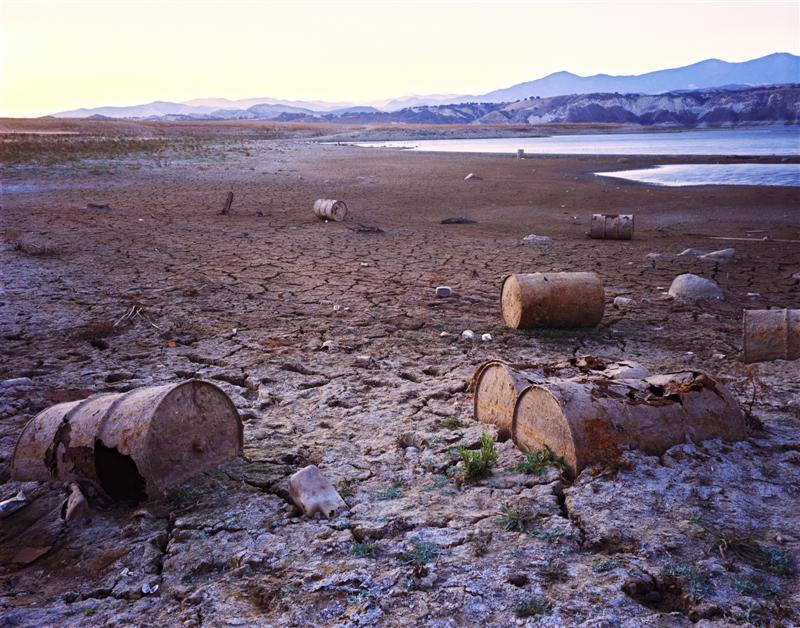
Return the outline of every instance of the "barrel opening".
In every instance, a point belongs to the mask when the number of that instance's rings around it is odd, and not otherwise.
[[[115,448],[105,446],[100,440],[96,440],[94,449],[96,474],[103,489],[110,497],[116,500],[136,503],[146,500],[145,480],[131,457],[123,454]]]

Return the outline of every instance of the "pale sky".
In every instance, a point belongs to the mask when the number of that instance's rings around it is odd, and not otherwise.
[[[712,57],[738,62],[776,52],[800,53],[800,0],[735,2],[643,2],[380,2],[154,1],[72,1],[0,0],[0,116],[37,116],[80,107],[139,104],[155,100],[180,101],[209,97],[245,98],[252,97],[365,102],[415,94],[451,93],[466,94],[483,93],[565,69],[582,75],[598,73],[631,74],[684,65]]]

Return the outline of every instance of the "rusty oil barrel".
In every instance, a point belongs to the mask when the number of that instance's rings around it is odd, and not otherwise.
[[[348,208],[344,201],[332,199],[319,199],[314,202],[313,209],[314,213],[318,218],[326,220],[332,220],[338,222],[344,221],[348,213]]]
[[[128,392],[96,395],[84,400],[59,404],[42,411],[24,427],[15,447],[10,470],[14,479],[47,481],[52,479],[69,480],[85,479],[97,481],[112,498],[137,501],[149,497],[162,497],[167,489],[242,453],[243,427],[237,410],[226,394],[210,382],[191,380],[175,384],[139,388]]]
[[[633,238],[634,226],[634,216],[630,214],[593,214],[591,219],[590,230],[590,238],[597,239],[629,240]]]
[[[544,376],[540,368],[535,365],[513,364],[493,359],[479,366],[473,378],[474,390],[474,418],[479,421],[496,425],[501,438],[511,438],[513,414],[518,396],[524,389],[533,383],[544,382]]]
[[[590,356],[580,356],[567,361],[552,363],[511,363],[499,360],[486,361],[477,368],[472,380],[472,388],[474,392],[473,407],[475,420],[496,425],[501,438],[512,437],[513,419],[517,401],[521,393],[531,384],[544,384],[554,378],[592,378],[603,377],[615,380],[648,377],[651,373],[640,364],[629,361],[606,361]]]
[[[519,329],[538,328],[576,328],[596,326],[602,319],[604,311],[604,288],[599,276],[592,272],[561,272],[559,273],[538,273],[510,275],[504,279],[501,291],[501,306],[504,322],[510,327]]]
[[[769,361],[778,359],[793,360],[800,358],[800,309],[775,309],[771,310],[744,310],[743,315],[743,339],[744,363],[750,363]]]
[[[652,455],[659,455],[668,449],[689,439],[694,442],[718,438],[730,441],[741,440],[746,436],[745,419],[737,403],[724,386],[706,375],[693,372],[681,372],[635,380],[561,380],[531,385],[522,392],[517,402],[512,425],[512,436],[516,445],[523,451],[546,449],[556,456],[564,459],[567,472],[573,477],[586,467],[596,464],[614,464],[624,448],[634,448]]]

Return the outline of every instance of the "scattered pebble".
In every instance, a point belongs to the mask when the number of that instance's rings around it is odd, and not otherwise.
[[[613,301],[613,305],[618,308],[632,307],[632,306],[636,305],[636,301],[630,298],[622,296],[616,296]]]
[[[461,335],[462,339],[473,340],[475,336],[475,335],[473,331],[468,329],[469,330],[464,330]]]
[[[454,291],[448,286],[438,286],[435,291],[436,297],[440,298],[444,298],[451,297]]]
[[[481,341],[486,342],[488,342],[492,340],[492,337],[490,333],[485,333],[481,335]]]
[[[465,181],[469,181],[482,180],[482,177],[479,176],[474,173],[469,173],[464,179]]]
[[[727,248],[721,250],[715,251],[699,256],[699,259],[709,261],[713,261],[719,263],[731,263],[735,262],[735,248]]]

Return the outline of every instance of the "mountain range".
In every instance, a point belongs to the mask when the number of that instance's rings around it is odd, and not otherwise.
[[[635,75],[616,76],[601,74],[583,77],[569,72],[557,72],[541,78],[478,95],[444,95],[410,96],[380,102],[364,103],[283,100],[272,98],[254,98],[235,100],[220,98],[202,98],[179,103],[159,101],[135,106],[85,108],[57,113],[53,116],[66,118],[95,117],[154,119],[283,119],[288,117],[319,118],[327,119],[357,115],[377,115],[383,112],[396,112],[421,107],[448,105],[463,103],[507,103],[533,98],[603,94],[651,95],[671,92],[696,91],[712,88],[734,90],[760,85],[800,83],[800,56],[787,53],[775,53],[761,58],[743,62],[732,62],[710,59],[686,66]]]

